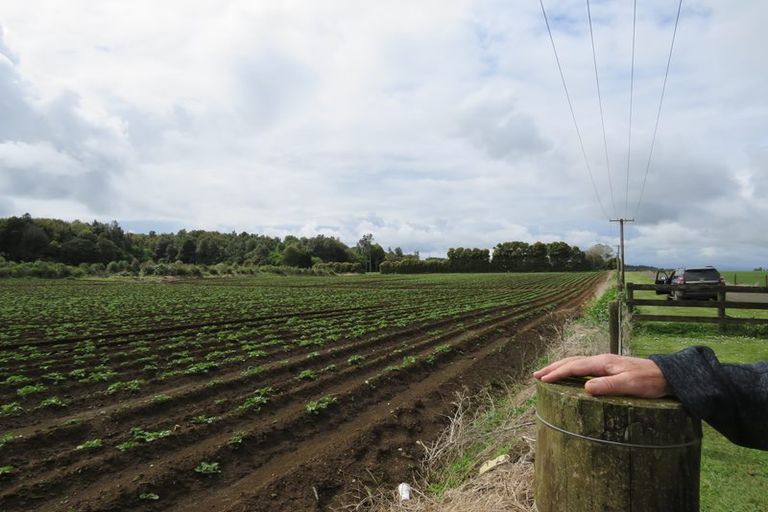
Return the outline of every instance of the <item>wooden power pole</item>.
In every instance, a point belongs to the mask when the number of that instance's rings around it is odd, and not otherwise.
[[[625,259],[624,236],[624,222],[634,222],[634,219],[617,218],[619,219],[610,219],[610,222],[618,222],[620,227],[620,243],[619,266],[619,289],[622,290],[624,289],[625,281]]]

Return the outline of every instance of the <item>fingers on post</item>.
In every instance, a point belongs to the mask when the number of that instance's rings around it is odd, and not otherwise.
[[[552,372],[553,371],[570,362],[577,359],[581,359],[585,356],[574,356],[562,359],[550,364],[545,367],[538,370],[533,373],[534,377],[539,378]]]
[[[598,377],[612,374],[610,370],[612,360],[610,355],[598,355],[600,356],[582,357],[578,357],[570,360],[544,375],[540,378],[545,382],[554,382],[561,379],[569,377],[595,376]]]
[[[588,394],[595,395],[614,395],[637,396],[643,396],[645,391],[638,383],[637,379],[632,375],[628,373],[620,373],[620,374],[602,377],[589,380],[585,385],[585,390]]]

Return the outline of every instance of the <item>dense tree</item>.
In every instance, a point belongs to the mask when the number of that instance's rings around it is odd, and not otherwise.
[[[283,252],[282,259],[282,264],[286,266],[303,268],[307,268],[311,267],[312,263],[311,255],[297,243],[293,242],[286,246]]]
[[[607,268],[611,268],[611,261],[614,257],[614,251],[608,244],[596,244],[591,247],[585,252],[585,256],[588,266],[596,269]]]
[[[222,247],[218,240],[211,235],[205,235],[198,240],[195,257],[197,262],[207,265],[211,265],[221,261],[222,259]]]
[[[470,248],[450,248],[447,253],[449,265],[454,272],[487,272],[489,268],[490,251],[488,249]]]
[[[190,238],[186,238],[182,244],[179,252],[178,257],[183,263],[191,264],[196,262],[196,244],[194,240]]]
[[[348,247],[335,237],[329,237],[321,234],[308,239],[302,239],[302,243],[311,256],[320,258],[324,262],[351,262],[354,258],[350,252]]]
[[[77,265],[81,263],[96,263],[101,261],[101,254],[97,245],[92,240],[77,237],[69,240],[61,245],[60,253],[62,262],[72,265]]]

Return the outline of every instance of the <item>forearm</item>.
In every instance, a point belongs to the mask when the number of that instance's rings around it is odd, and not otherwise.
[[[706,421],[734,443],[758,449],[768,450],[768,362],[746,365],[721,364],[712,350],[706,347],[690,347],[678,353],[666,355],[649,356],[661,369],[673,393],[683,404],[690,413]]]

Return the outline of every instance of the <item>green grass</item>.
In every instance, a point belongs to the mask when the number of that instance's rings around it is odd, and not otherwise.
[[[750,285],[766,286],[766,278],[768,272],[764,271],[722,271],[720,275],[725,279],[727,284]]]
[[[701,487],[701,512],[755,512],[768,510],[768,453],[736,446],[706,424],[702,452]],[[763,335],[753,336],[755,329],[733,328],[722,334],[716,326],[700,324],[669,323],[649,323],[634,326],[631,348],[633,355],[644,356],[654,353],[671,353],[689,346],[702,345],[711,347],[722,362],[743,363],[768,360],[768,339]],[[642,307],[643,312],[650,310],[664,308]]]
[[[732,512],[760,512],[768,510],[768,452],[764,452],[735,446],[709,426],[705,426],[702,453],[701,492],[701,512],[727,511]]]

